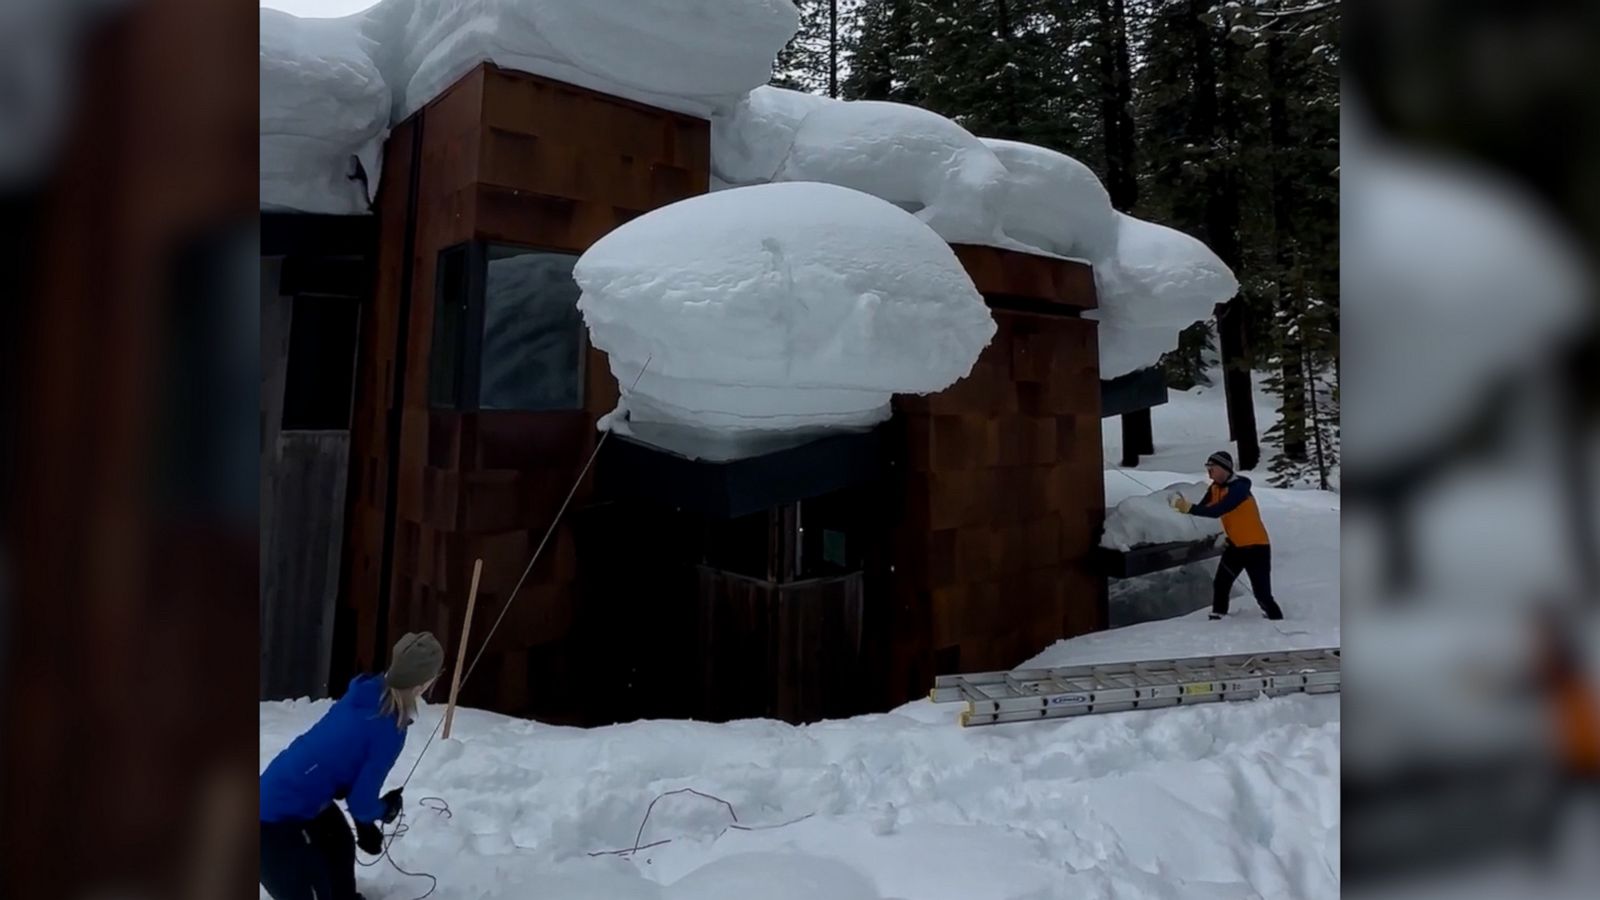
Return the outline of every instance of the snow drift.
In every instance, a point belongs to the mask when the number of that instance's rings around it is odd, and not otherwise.
[[[1180,331],[1192,324],[1210,317],[1214,305],[1227,301],[1238,292],[1239,282],[1230,269],[1200,240],[1173,229],[1116,212],[1117,237],[1114,257],[1095,265],[1100,307],[1084,315],[1099,321],[1100,376],[1108,380],[1158,362],[1162,354],[1176,348]]]
[[[833,185],[794,183],[729,189],[673,204],[632,221],[599,241],[579,261],[574,274],[583,292],[579,305],[595,345],[609,354],[612,371],[622,386],[627,429],[641,439],[688,456],[729,459],[796,444],[832,428],[870,427],[888,418],[892,393],[935,393],[965,376],[997,329],[986,307],[950,247],[916,218],[873,196]],[[623,424],[612,416],[605,427]]]
[[[1192,541],[1218,537],[1223,533],[1219,520],[1179,513],[1171,504],[1180,494],[1191,503],[1199,503],[1204,497],[1208,488],[1205,482],[1171,484],[1161,490],[1145,495],[1129,497],[1116,505],[1106,516],[1101,546],[1114,550],[1125,551],[1144,545],[1180,541]]]
[[[302,19],[270,9],[260,10],[260,204],[263,209],[287,209],[315,213],[345,214],[366,212],[378,185],[380,152],[390,124],[390,91],[353,19]],[[357,161],[366,175],[365,184],[355,178]]]
[[[948,242],[1023,247],[1003,237],[999,220],[1009,186],[1005,167],[988,147],[949,119],[918,107],[886,102],[860,101],[826,104],[816,107],[800,122],[787,156],[773,180],[826,182],[870,193],[912,212]]]

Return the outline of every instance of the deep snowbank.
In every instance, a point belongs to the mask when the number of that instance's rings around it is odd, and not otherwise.
[[[872,900],[1033,900],[1293,897],[1320,900],[1339,896],[1339,702],[1337,696],[1297,697],[981,729],[959,729],[953,705],[914,704],[894,713],[797,728],[765,720],[730,723],[645,722],[592,730],[556,728],[470,710],[457,713],[454,738],[431,747],[406,791],[409,832],[392,847],[400,865],[439,877],[438,898],[606,898],[610,900],[695,900],[749,898]],[[261,765],[327,708],[325,703],[261,704]],[[777,827],[747,832],[731,831],[724,806],[693,795],[668,796],[656,805],[641,840],[670,842],[629,858],[587,854],[633,846],[647,807],[658,794],[689,786],[731,802],[744,825]],[[429,886],[383,866],[359,871],[367,895],[415,897]],[[428,707],[413,730],[387,787],[408,772],[440,710]],[[421,806],[430,795],[450,804],[449,818]]]
[[[992,318],[950,247],[916,218],[875,197],[829,184],[793,183],[730,189],[683,201],[635,219],[596,243],[580,260],[573,274],[584,292],[579,304],[595,346],[607,352],[628,413],[627,429],[639,438],[688,456],[725,459],[749,455],[804,441],[828,429],[871,426],[888,418],[892,393],[935,393],[965,376],[996,330]]]

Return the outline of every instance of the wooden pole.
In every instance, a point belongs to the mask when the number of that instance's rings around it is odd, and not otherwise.
[[[475,561],[458,650],[458,659],[452,675],[452,683],[443,725],[442,737],[447,740],[450,736],[453,718],[463,674],[462,668],[465,662],[466,651],[482,567],[482,559],[478,557]]]

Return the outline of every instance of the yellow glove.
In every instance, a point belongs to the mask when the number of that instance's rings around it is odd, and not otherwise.
[[[1192,504],[1180,494],[1173,499],[1172,505],[1178,512],[1186,514],[1191,510]]]

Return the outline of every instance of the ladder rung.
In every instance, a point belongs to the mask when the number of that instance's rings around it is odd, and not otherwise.
[[[1336,648],[1245,654],[938,676],[929,697],[936,702],[965,700],[968,708],[961,716],[962,725],[978,725],[1061,717],[1298,693],[1330,693],[1340,690],[1340,649]]]

